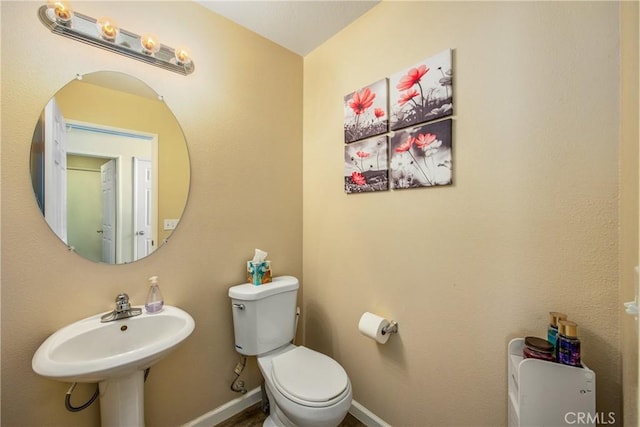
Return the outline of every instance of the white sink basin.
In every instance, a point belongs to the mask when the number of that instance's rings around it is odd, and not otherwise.
[[[133,317],[104,323],[100,323],[101,314],[81,320],[60,329],[47,338],[36,352],[32,360],[32,368],[38,374],[48,378],[69,382],[100,382],[112,378],[125,376],[137,371],[146,369],[167,354],[191,334],[195,325],[193,318],[186,312],[176,307],[165,305],[161,313],[149,314],[143,310],[143,314]]]

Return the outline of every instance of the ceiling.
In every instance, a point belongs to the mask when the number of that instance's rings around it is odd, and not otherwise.
[[[328,1],[310,0],[285,1],[281,0],[236,0],[232,1],[202,0],[194,0],[207,8],[292,51],[302,56],[306,55],[380,2],[380,0],[332,0]]]

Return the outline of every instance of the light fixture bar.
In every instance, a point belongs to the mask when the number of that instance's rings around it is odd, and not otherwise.
[[[158,67],[184,75],[191,74],[195,69],[192,59],[185,63],[180,63],[176,58],[174,49],[163,44],[160,45],[160,49],[154,53],[144,53],[141,43],[141,36],[120,28],[114,41],[108,41],[101,36],[96,24],[98,20],[74,11],[70,21],[66,23],[51,18],[51,14],[46,11],[50,8],[44,5],[39,8],[38,15],[42,23],[54,33],[80,41],[90,45],[114,52]]]

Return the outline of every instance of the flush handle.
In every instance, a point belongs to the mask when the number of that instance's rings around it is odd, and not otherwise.
[[[245,309],[245,305],[243,304],[233,303],[233,307],[239,309],[239,310],[243,310]]]

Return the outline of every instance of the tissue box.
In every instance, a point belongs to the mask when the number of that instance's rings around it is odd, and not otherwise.
[[[265,261],[259,262],[247,261],[247,281],[252,284],[256,286],[272,282],[271,261]]]

